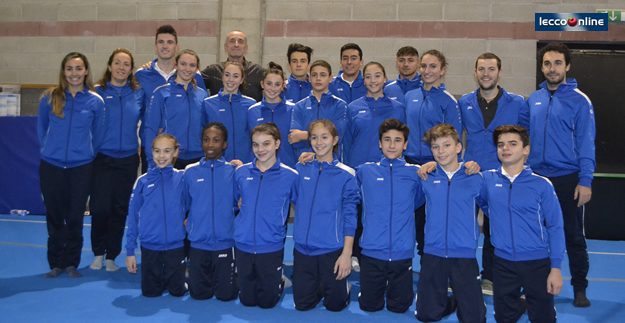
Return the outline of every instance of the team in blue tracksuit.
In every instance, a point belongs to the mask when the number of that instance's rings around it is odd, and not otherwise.
[[[380,162],[363,164],[355,168],[362,198],[363,212],[362,216],[363,232],[360,242],[363,256],[360,261],[361,293],[359,300],[361,309],[368,311],[381,310],[384,306],[384,293],[386,289],[387,310],[404,313],[412,304],[414,293],[412,286],[412,261],[415,243],[414,212],[423,202],[420,179],[417,175],[418,166],[407,164],[403,158],[393,160],[383,157]]]
[[[235,226],[234,235],[237,267],[240,289],[239,299],[244,306],[258,306],[262,308],[271,308],[277,304],[281,296],[283,288],[281,283],[284,242],[286,235],[286,222],[288,215],[290,203],[295,201],[297,197],[297,185],[299,178],[298,173],[291,168],[282,164],[278,158],[274,165],[263,172],[257,167],[256,158],[250,163],[244,164],[235,171],[235,182],[237,186],[237,200],[240,196],[242,200],[240,212],[235,219]]]
[[[527,101],[530,112],[530,133],[531,148],[528,161],[534,172],[549,178],[556,189],[564,217],[564,226],[572,285],[575,293],[585,290],[588,284],[587,276],[589,268],[589,262],[584,232],[584,207],[577,207],[578,200],[572,198],[578,185],[590,188],[596,164],[595,159],[595,125],[593,105],[587,96],[577,88],[576,79],[566,79],[566,83],[562,82],[553,94],[547,89],[547,83],[543,82],[538,90],[531,94]]]
[[[407,125],[411,129],[408,141],[408,147],[404,154],[408,161],[420,164],[424,164],[434,160],[429,145],[422,139],[426,131],[438,124],[443,123],[451,124],[456,129],[462,129],[461,116],[456,99],[445,89],[445,84],[441,84],[440,87],[432,87],[428,92],[421,88],[407,92],[405,96],[407,120]]]
[[[474,161],[480,165],[481,169],[487,170],[499,168],[501,164],[498,159],[497,154],[497,149],[493,142],[493,132],[499,125],[519,125],[527,128],[529,121],[529,113],[525,100],[522,96],[509,93],[503,88],[499,88],[503,92],[497,103],[497,110],[494,118],[487,128],[485,127],[483,114],[478,103],[478,93],[479,89],[463,96],[458,102],[462,119],[462,126],[467,132],[467,142],[465,154],[463,159],[469,161]]]
[[[154,166],[151,149],[152,142],[159,133],[159,128],[162,129],[161,133],[168,133],[173,135],[180,144],[178,160],[176,162],[176,166],[180,165],[182,169],[191,161],[196,161],[203,156],[203,152],[202,148],[200,135],[202,131],[202,105],[204,100],[207,96],[207,92],[202,88],[194,86],[193,83],[189,83],[186,90],[182,84],[175,82],[175,79],[170,79],[169,83],[156,89],[152,97],[150,105],[146,113],[146,150],[147,158],[150,168]]]
[[[191,246],[189,253],[189,288],[191,297],[195,299],[207,299],[213,296],[220,300],[227,301],[235,299],[238,293],[238,287],[235,274],[234,259],[234,223],[236,206],[234,176],[235,166],[231,165],[222,158],[215,160],[202,158],[199,162],[188,166],[184,173],[184,192],[186,209],[189,210],[186,227]]]
[[[307,97],[312,92],[312,86],[308,79],[308,75],[306,81],[301,81],[295,78],[292,74],[286,82],[286,89],[283,93],[284,98],[287,102],[296,103]]]
[[[48,261],[51,269],[73,267],[78,268],[81,257],[83,242],[83,217],[91,184],[92,164],[104,138],[104,102],[98,94],[85,87],[83,91],[76,92],[75,97],[66,89],[65,94],[62,119],[53,113],[49,94],[44,95],[40,101],[37,129],[41,155],[41,161],[39,171],[40,185],[46,208],[46,219],[48,231]]]
[[[347,125],[343,143],[345,155],[344,159],[346,164],[352,168],[365,163],[378,161],[382,157],[382,153],[379,147],[379,135],[378,130],[383,121],[390,118],[394,118],[404,122],[406,121],[406,112],[404,106],[400,103],[385,96],[376,99],[365,96],[349,104],[347,115]]]
[[[103,99],[106,107],[105,111],[104,124],[106,131],[104,139],[94,163],[93,187],[90,196],[90,210],[92,217],[92,225],[91,238],[92,248],[95,256],[106,256],[106,260],[114,260],[121,251],[130,194],[137,175],[137,168],[139,164],[137,126],[145,111],[145,95],[142,87],[134,90],[130,87],[130,80],[123,87],[116,87],[109,82],[104,86],[100,85],[96,86],[96,91]]]
[[[134,256],[137,245],[137,237],[140,237],[142,257],[141,276],[142,292],[144,296],[151,297],[160,296],[166,288],[172,296],[182,296],[187,291],[184,282],[185,268],[183,242],[185,231],[183,223],[185,218],[183,171],[174,169],[172,165],[162,168],[154,167],[149,169],[147,173],[137,179],[131,197],[127,220],[126,245],[127,256]]]
[[[337,275],[334,271],[335,264],[343,250],[345,236],[354,237],[357,224],[357,205],[360,201],[360,197],[354,170],[339,162],[335,154],[332,163],[320,162],[316,159],[304,165],[297,163],[296,168],[299,174],[299,184],[295,211],[294,234],[294,258],[293,293],[296,310],[307,310],[315,307],[320,299],[318,292],[321,283],[324,288],[324,306],[330,311],[340,311],[349,304],[349,294],[347,286],[347,277],[337,281]]]
[[[281,136],[281,140],[280,147],[277,153],[277,157],[286,165],[293,168],[297,162],[297,157],[295,154],[295,150],[289,142],[288,137],[291,124],[294,105],[293,103],[283,100],[278,103],[267,103],[263,97],[262,101],[255,104],[248,109],[247,113],[248,131],[250,131],[256,126],[264,123],[271,122],[275,123],[280,130]]]
[[[293,115],[290,130],[296,129],[303,131],[307,131],[310,123],[319,119],[327,119],[333,122],[337,129],[340,138],[339,147],[339,158],[343,158],[340,146],[341,146],[346,124],[347,105],[345,101],[330,92],[326,92],[321,95],[321,100],[317,99],[314,94],[310,93],[307,97],[296,103],[293,109]],[[292,145],[296,150],[296,156],[300,156],[302,152],[311,151],[309,140],[303,140]]]
[[[410,91],[420,88],[422,84],[421,76],[417,73],[414,78],[410,79],[402,79],[400,75],[395,81],[391,81],[385,86],[383,91],[384,95],[401,103],[406,105],[405,98],[405,94]]]
[[[531,316],[555,321],[555,314],[553,295],[548,294],[545,285],[551,268],[560,268],[564,256],[565,246],[562,212],[554,188],[548,179],[532,173],[532,169],[527,167],[513,179],[501,168],[483,172],[484,184],[477,202],[490,219],[491,240],[496,249],[493,268],[495,304],[495,316],[498,321],[518,318],[517,307],[505,305],[515,305],[514,300],[519,298],[521,286],[526,293]],[[536,312],[531,311],[535,308]]]
[[[145,94],[146,108],[149,104],[152,96],[155,89],[166,84],[170,81],[176,79],[175,69],[166,79],[156,68],[158,59],[154,59],[149,69],[140,69],[135,72],[135,76],[143,89]],[[139,136],[141,140],[141,150],[142,148],[141,157],[143,162],[142,167],[142,173],[147,172],[147,158],[145,154],[146,141],[147,141],[145,134],[145,119],[143,115],[141,119],[142,122],[139,131]],[[194,78],[196,80],[197,86],[205,90],[206,88],[201,74],[197,72]],[[151,141],[147,146],[151,146]]]
[[[486,312],[479,280],[479,270],[476,258],[480,230],[477,218],[475,199],[479,196],[484,180],[481,174],[467,175],[462,162],[454,172],[447,172],[440,165],[421,183],[426,200],[426,213],[424,251],[421,261],[421,273],[417,288],[416,317],[421,321],[437,321],[449,314],[448,306],[447,285],[450,280],[458,305],[457,318],[463,322],[486,322]]]
[[[366,95],[367,91],[363,81],[362,71],[359,71],[359,74],[356,78],[351,84],[342,78],[343,71],[339,71],[338,76],[335,77],[329,86],[329,89],[331,93],[344,101],[348,104]]]
[[[250,97],[242,95],[240,91],[236,94],[229,95],[223,93],[223,88],[217,94],[205,99],[203,103],[202,114],[202,123],[205,125],[211,122],[221,122],[227,128],[229,135],[228,146],[223,153],[223,157],[227,160],[238,159],[245,163],[249,162],[253,157],[249,135],[247,119],[247,110],[257,102]]]

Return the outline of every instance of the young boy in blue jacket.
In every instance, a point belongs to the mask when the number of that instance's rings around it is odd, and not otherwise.
[[[307,97],[311,94],[312,88],[308,73],[311,65],[311,57],[313,50],[311,47],[297,43],[293,43],[288,46],[287,54],[288,62],[287,66],[291,74],[286,83],[286,88],[283,94],[285,101],[290,102],[294,104]]]
[[[184,193],[186,207],[189,211],[186,226],[186,230],[190,241],[189,260],[189,289],[191,297],[199,300],[208,299],[214,296],[219,300],[228,301],[235,299],[238,293],[238,285],[235,272],[234,251],[234,221],[236,204],[234,178],[235,167],[223,159],[222,152],[227,146],[228,133],[226,127],[218,122],[212,122],[205,126],[202,133],[202,144],[205,156],[197,163],[189,165],[185,170],[184,179],[185,188]]]
[[[525,128],[514,125],[505,125],[495,129],[493,137],[502,166],[498,169],[484,172],[484,185],[477,201],[490,219],[491,239],[495,249],[493,264],[493,278],[495,319],[499,322],[516,322],[526,310],[521,306],[520,291],[522,287],[526,295],[527,307],[531,321],[556,322],[556,313],[554,305],[554,296],[560,293],[563,283],[561,273],[561,263],[564,256],[565,246],[562,212],[553,186],[549,180],[544,177],[534,174],[530,168],[523,165],[530,151],[530,140]]]
[[[392,312],[403,313],[411,306],[414,295],[412,272],[412,261],[415,243],[414,218],[414,210],[423,203],[420,180],[417,175],[418,166],[407,164],[401,155],[406,148],[409,129],[405,124],[396,119],[387,119],[379,126],[379,144],[384,156],[380,162],[362,164],[356,168],[356,174],[362,198],[363,210],[362,218],[363,228],[360,244],[362,251],[360,266],[360,276],[361,292],[359,296],[359,305],[362,310],[372,312],[384,309],[386,293],[386,308]]]
[[[480,193],[483,182],[482,174],[466,175],[464,162],[458,162],[458,155],[462,150],[458,132],[451,124],[439,124],[426,132],[423,140],[430,145],[433,157],[438,164],[436,169],[421,184],[426,200],[426,214],[424,248],[424,253],[421,258],[421,270],[418,284],[415,317],[421,321],[438,321],[450,314],[458,307],[457,315],[460,322],[486,322],[486,308],[482,297],[476,253],[480,231],[477,219],[477,211],[475,199]],[[447,294],[448,281],[450,280],[454,293],[450,298]]]

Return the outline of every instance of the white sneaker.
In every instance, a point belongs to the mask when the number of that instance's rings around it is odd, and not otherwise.
[[[103,265],[104,257],[103,255],[101,256],[95,256],[95,258],[91,265],[90,264],[90,268],[94,270],[98,270],[102,269]]]
[[[282,275],[282,279],[284,283],[284,288],[288,288],[292,286],[292,281],[289,279],[283,274]]]
[[[119,271],[119,267],[115,264],[115,261],[111,259],[107,259],[105,264],[106,268],[105,270],[109,272]]]
[[[351,265],[354,272],[360,272],[360,267],[359,262],[357,257],[353,256],[352,257],[351,259],[352,261]]]

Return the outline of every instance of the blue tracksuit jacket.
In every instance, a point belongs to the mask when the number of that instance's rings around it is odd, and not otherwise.
[[[402,79],[400,75],[395,81],[390,82],[385,86],[383,91],[384,95],[401,103],[405,106],[406,105],[405,98],[405,94],[409,91],[417,89],[422,86],[421,76],[418,73],[414,78],[410,79]]]
[[[295,155],[295,150],[289,142],[288,137],[291,123],[294,104],[283,100],[279,103],[275,104],[267,104],[264,99],[250,107],[247,112],[248,132],[256,126],[268,122],[274,122],[280,130],[281,136],[281,141],[277,156],[286,165],[293,168],[297,162],[298,156]]]
[[[482,191],[477,201],[490,220],[491,241],[495,248],[495,256],[511,261],[524,261],[551,258],[551,268],[561,268],[561,263],[564,256],[565,244],[562,213],[558,200],[551,182],[545,178],[532,173],[530,168],[526,167],[512,183],[504,174],[501,168],[483,172],[484,180]]]
[[[497,104],[497,110],[494,118],[487,129],[484,124],[484,118],[478,102],[478,90],[464,95],[458,102],[461,112],[463,128],[467,130],[467,146],[465,151],[464,160],[477,162],[483,170],[495,169],[500,167],[501,164],[498,159],[496,146],[493,142],[493,132],[498,126],[505,125],[520,125],[527,128],[529,121],[529,113],[525,100],[522,96],[508,93],[501,87],[502,95]]]
[[[137,236],[140,240],[141,246],[150,250],[163,251],[183,247],[185,235],[184,223],[185,213],[183,194],[184,187],[183,178],[183,171],[174,169],[172,165],[163,168],[151,167],[147,173],[139,177],[135,183],[131,197],[127,222],[126,243],[127,256],[134,256],[137,245]]]
[[[199,249],[213,251],[228,249],[234,247],[234,224],[236,204],[234,176],[235,166],[231,165],[223,159],[215,160],[207,160],[203,157],[199,162],[187,166],[184,173],[184,193],[186,209],[189,210],[186,228],[192,247]]]
[[[306,81],[299,81],[292,74],[286,82],[286,89],[283,93],[284,95],[284,99],[289,102],[296,103],[300,101],[310,95],[312,90],[312,86],[308,79],[308,75]]]
[[[331,93],[344,101],[348,104],[366,95],[367,94],[367,90],[364,84],[363,79],[362,71],[359,71],[359,75],[356,78],[351,85],[342,78],[343,71],[339,71],[338,76],[335,77],[329,86],[329,89]]]
[[[565,83],[560,84],[553,97],[547,89],[546,81],[541,84],[540,89],[531,94],[527,101],[530,113],[530,135],[531,149],[528,162],[534,171],[539,174],[550,177],[567,175],[579,171],[579,184],[590,188],[596,163],[595,158],[595,135],[596,135],[593,105],[587,96],[577,88],[577,83],[575,79],[567,79]]]
[[[105,109],[104,102],[98,94],[89,90],[85,87],[83,91],[77,92],[74,98],[69,91],[65,90],[65,104],[63,109],[64,117],[59,119],[52,111],[52,103],[49,99],[51,95],[47,94],[40,101],[38,118],[37,131],[40,146],[41,158],[47,162],[58,167],[71,168],[86,164],[94,160],[104,139],[105,133],[104,117]]]
[[[363,231],[360,241],[360,245],[363,249],[362,254],[385,261],[392,261],[413,258],[414,252],[416,235],[415,230],[414,211],[423,204],[423,197],[420,180],[416,172],[420,166],[407,164],[403,158],[391,160],[385,157],[378,163],[367,163],[357,167],[356,172],[362,198],[362,215]]]
[[[347,125],[343,143],[345,155],[344,159],[346,164],[353,167],[369,162],[374,162],[382,159],[382,153],[379,147],[379,127],[382,122],[389,118],[395,118],[406,123],[406,112],[402,104],[385,96],[376,100],[370,97],[365,96],[353,102],[348,106]]]
[[[463,164],[454,174],[450,180],[441,165],[437,165],[437,169],[429,175],[427,180],[422,182],[422,188],[426,198],[426,217],[424,247],[424,253],[445,258],[475,258],[480,232],[477,215],[476,199],[479,195],[484,181],[482,174],[467,175]]]
[[[288,217],[290,202],[295,202],[297,198],[297,186],[299,178],[298,173],[293,169],[280,163],[279,158],[272,167],[262,173],[256,166],[256,157],[251,163],[245,164],[237,169],[235,173],[235,180],[237,187],[237,198],[242,197],[242,203],[240,212],[235,219],[235,226],[234,237],[236,248],[248,253],[269,253],[284,249],[284,240],[286,236],[286,221]]]
[[[428,94],[421,88],[407,92],[405,96],[406,106],[407,124],[410,129],[407,149],[404,155],[420,164],[424,164],[434,160],[429,145],[422,139],[426,131],[438,124],[443,123],[451,124],[460,133],[462,128],[461,117],[457,102],[453,96],[447,91],[444,84],[437,88],[433,86]]]
[[[359,190],[356,179],[354,170],[343,164],[341,164],[335,154],[332,163],[320,162],[316,159],[304,165],[297,163],[296,168],[299,174],[299,183],[294,220],[294,234],[295,249],[304,254],[316,256],[344,248],[344,236],[354,237],[357,224],[357,205],[360,200]]]
[[[139,121],[143,116],[145,112],[145,95],[142,87],[134,91],[130,88],[129,82],[123,87],[121,93],[111,87],[110,81],[105,89],[100,86],[96,86],[96,91],[103,99],[106,107],[104,121],[106,132],[103,144],[100,148],[100,152],[106,155],[116,158],[123,158],[138,154],[139,141],[137,135],[137,126]]]
[[[250,162],[253,156],[251,148],[251,142],[248,129],[247,118],[247,110],[257,102],[250,97],[242,95],[240,91],[236,94],[231,95],[223,94],[223,88],[217,94],[205,99],[203,103],[203,125],[213,122],[222,122],[228,131],[228,147],[223,152],[223,157],[227,160],[238,159],[245,163]]]

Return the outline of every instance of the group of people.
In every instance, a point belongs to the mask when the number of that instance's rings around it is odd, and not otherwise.
[[[137,273],[136,246],[139,238],[141,247],[141,287],[143,296],[183,295],[188,291],[194,299],[234,300],[238,297],[243,305],[270,308],[279,303],[285,284],[282,269],[289,205],[294,204],[294,242],[293,293],[296,310],[310,310],[322,300],[327,310],[340,311],[349,304],[351,284],[346,281],[352,270],[360,270],[359,304],[362,310],[404,312],[413,304],[412,260],[416,240],[421,262],[415,314],[420,321],[436,321],[456,310],[460,321],[485,322],[487,313],[481,294],[494,295],[495,317],[500,322],[516,321],[528,308],[531,321],[555,321],[554,298],[563,287],[560,265],[567,250],[576,307],[591,306],[586,296],[588,262],[583,226],[584,204],[590,200],[594,166],[594,116],[591,102],[566,75],[570,67],[570,51],[564,44],[552,43],[541,50],[539,58],[546,81],[527,100],[500,87],[501,59],[489,52],[476,59],[475,76],[480,88],[456,101],[441,82],[448,66],[444,54],[431,49],[420,56],[413,46],[400,47],[397,54],[398,79],[389,82],[383,65],[374,61],[364,64],[362,48],[350,42],[340,49],[341,69],[335,78],[329,62],[311,59],[313,48],[292,43],[287,50],[289,77],[273,62],[265,69],[245,59],[247,40],[243,31],[230,31],[224,44],[228,60],[199,71],[200,57],[190,49],[179,51],[176,31],[169,25],[158,27],[155,39],[156,59],[133,73],[136,64],[130,51],[119,47],[110,56],[106,71],[94,88],[89,61],[82,53],[69,53],[62,62],[57,86],[45,92],[40,102],[38,133],[41,145],[40,176],[48,229],[48,259],[51,270],[43,276],[51,279],[65,272],[71,277],[80,277],[83,216],[88,198],[92,222],[91,240],[95,259],[89,268],[116,271],[126,223],[127,271]],[[480,231],[478,223],[479,208],[484,212],[484,243],[481,276],[476,256]],[[140,162],[143,175],[136,179]]]

